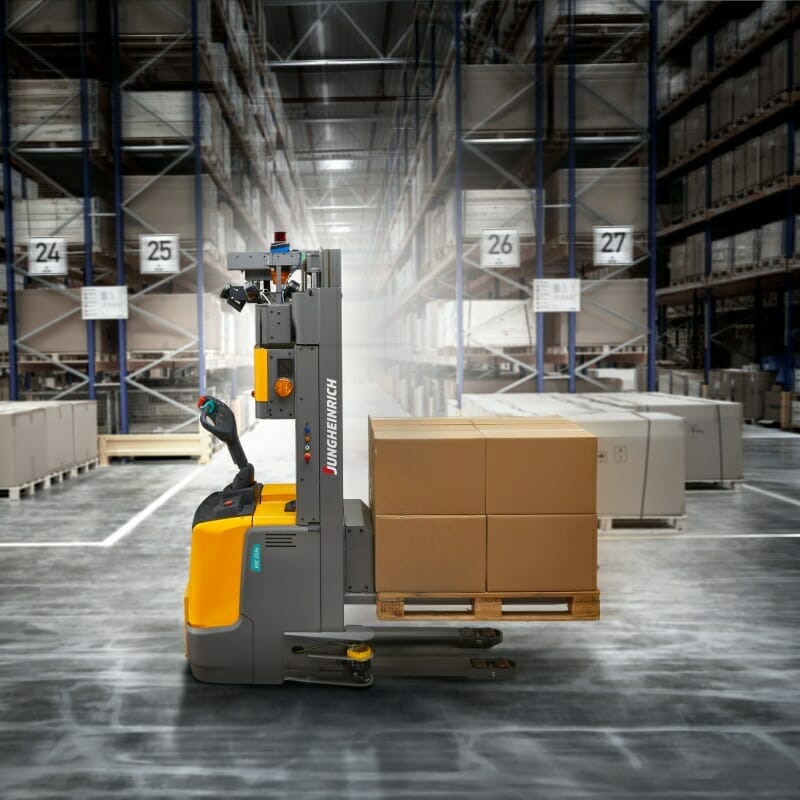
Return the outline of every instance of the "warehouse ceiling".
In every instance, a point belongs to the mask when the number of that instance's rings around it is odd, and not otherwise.
[[[269,61],[279,81],[283,101],[291,126],[299,174],[321,239],[327,246],[348,248],[351,266],[365,266],[379,208],[380,191],[385,171],[385,155],[392,134],[391,121],[397,100],[402,98],[402,66],[413,43],[414,3],[409,0],[391,2],[286,0],[266,1]]]

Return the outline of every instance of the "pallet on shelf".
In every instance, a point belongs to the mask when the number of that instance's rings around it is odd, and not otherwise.
[[[165,433],[141,434],[102,434],[98,436],[99,464],[103,467],[109,466],[112,458],[136,458],[140,457],[159,458],[195,457],[200,465],[210,462],[212,451],[210,436],[202,432],[188,434]]]
[[[600,616],[600,591],[584,591],[580,592],[506,592],[466,593],[378,592],[376,598],[377,617],[382,620],[409,619],[426,620],[470,620],[537,621],[560,620],[584,621],[597,620]]]

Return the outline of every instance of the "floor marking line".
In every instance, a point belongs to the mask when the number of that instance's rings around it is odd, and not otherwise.
[[[708,540],[743,539],[787,539],[800,538],[800,533],[775,533],[753,534],[730,534],[692,533],[688,532],[664,533],[655,532],[651,533],[643,532],[639,534],[606,534],[600,533],[597,541],[611,541],[644,540],[650,539],[654,540],[681,539],[689,540],[694,539]]]
[[[103,546],[103,541],[67,541],[47,542],[33,541],[31,542],[10,542],[0,543],[0,548],[44,548],[73,547],[99,547]]]
[[[800,501],[787,497],[783,495],[760,488],[746,483],[742,483],[743,488],[744,488],[787,503],[796,506],[800,507]]]
[[[103,547],[111,547],[127,535],[193,480],[203,469],[203,467],[198,467],[182,480],[178,483],[166,491],[159,497],[121,526],[99,544]]]

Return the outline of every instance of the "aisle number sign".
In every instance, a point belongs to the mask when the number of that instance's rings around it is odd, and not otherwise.
[[[480,257],[480,266],[484,268],[511,268],[520,266],[520,256],[519,233],[518,229],[488,229],[482,231]]]
[[[59,237],[38,237],[29,239],[28,260],[28,276],[43,276],[64,275],[68,274],[66,239]]]
[[[166,235],[147,234],[139,236],[140,254],[140,274],[165,274],[176,273],[180,271],[179,252],[179,235],[166,234]]]
[[[128,295],[126,286],[92,286],[81,288],[81,301],[82,319],[87,320],[112,319],[128,319]]]
[[[594,266],[624,266],[633,264],[633,226],[594,226]]]
[[[534,281],[534,312],[579,312],[581,308],[581,279],[539,279]]]

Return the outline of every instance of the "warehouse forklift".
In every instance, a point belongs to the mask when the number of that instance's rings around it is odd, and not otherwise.
[[[360,501],[343,500],[341,348],[341,256],[338,250],[301,251],[292,249],[280,232],[268,252],[228,254],[228,269],[244,272],[244,284],[226,286],[221,295],[239,312],[249,303],[255,306],[254,391],[256,418],[293,420],[296,449],[295,484],[259,484],[239,440],[233,411],[216,397],[203,396],[198,400],[201,426],[226,444],[238,471],[229,485],[207,497],[196,510],[193,521],[189,576],[184,600],[186,656],[193,675],[202,682],[280,684],[286,681],[366,688],[380,675],[421,676],[500,680],[512,677],[516,666],[510,659],[457,656],[429,650],[447,648],[489,649],[503,641],[499,629],[478,627],[344,626],[344,603],[374,603],[374,551],[370,510]]]

